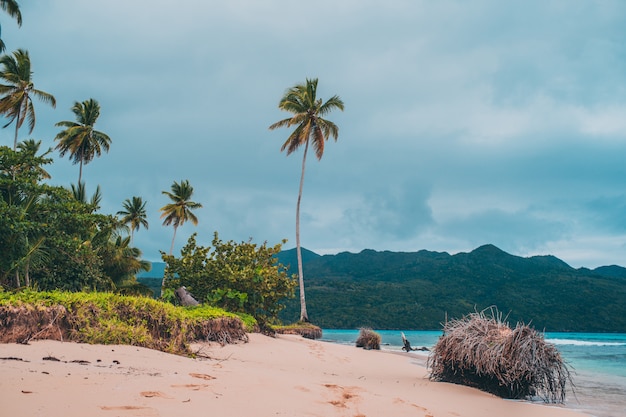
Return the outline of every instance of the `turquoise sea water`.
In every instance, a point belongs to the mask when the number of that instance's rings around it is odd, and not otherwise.
[[[558,348],[572,373],[574,385],[573,391],[568,392],[566,406],[599,417],[626,417],[626,334],[570,333],[545,333],[545,340]],[[403,331],[413,347],[433,347],[443,332],[439,331]],[[354,345],[359,333],[359,330],[346,330],[324,329],[322,340],[335,343]],[[401,351],[402,341],[400,330],[376,330],[382,337],[382,349]],[[411,354],[427,356],[427,352],[411,352]]]

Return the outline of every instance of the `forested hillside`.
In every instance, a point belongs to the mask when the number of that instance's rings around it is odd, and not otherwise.
[[[365,250],[357,254],[347,253],[320,256],[306,250],[304,254],[304,263],[307,304],[311,321],[325,328],[357,328],[365,326],[380,329],[439,329],[446,318],[459,317],[494,305],[514,323],[521,321],[548,331],[575,331],[626,332],[626,269],[618,266],[603,267],[591,270],[585,268],[575,269],[553,256],[538,256],[526,258],[511,255],[492,245],[485,245],[469,253],[450,254],[443,252],[420,251],[412,253]],[[299,306],[297,298],[288,302],[288,308],[280,315],[286,322],[297,319]],[[279,253],[279,262],[290,266],[293,273],[297,272],[295,250],[290,250]]]

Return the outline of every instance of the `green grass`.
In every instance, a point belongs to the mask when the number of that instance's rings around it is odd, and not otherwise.
[[[15,292],[0,292],[0,322],[10,323],[11,328],[4,329],[5,341],[22,342],[39,338],[53,338],[95,344],[127,344],[151,348],[173,353],[189,353],[189,344],[196,341],[215,340],[224,343],[247,339],[246,333],[256,328],[256,320],[249,315],[235,314],[211,306],[180,307],[146,297],[120,295],[111,293],[95,292],[91,293],[54,291],[50,292],[39,292],[30,290]]]

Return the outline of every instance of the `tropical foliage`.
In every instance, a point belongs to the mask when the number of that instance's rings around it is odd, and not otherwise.
[[[135,248],[130,248],[127,241],[120,236],[120,222],[113,216],[97,213],[98,200],[97,194],[88,202],[79,186],[71,191],[62,187],[49,186],[43,182],[47,175],[44,167],[52,162],[47,153],[37,155],[37,144],[27,142],[16,151],[4,146],[0,147],[0,251],[3,255],[0,259],[0,286],[10,288],[20,287],[24,285],[45,289],[63,289],[75,291],[85,289],[113,290],[135,285],[134,274],[149,267],[147,263],[141,261],[141,252]]]
[[[211,247],[199,246],[196,241],[196,234],[192,235],[181,251],[180,259],[162,252],[162,257],[166,265],[165,276],[168,288],[184,286],[199,300],[232,311],[250,314],[262,324],[275,322],[279,312],[283,307],[280,301],[292,296],[296,283],[286,272],[286,268],[275,260],[275,256],[281,249],[281,244],[269,246],[265,243],[258,245],[251,242],[237,243],[233,241],[223,242],[215,232]]]
[[[6,84],[0,84],[0,113],[9,119],[4,128],[8,127],[11,123],[15,122],[14,149],[16,149],[18,140],[18,132],[25,120],[28,122],[29,134],[32,133],[36,123],[36,117],[32,101],[33,96],[38,99],[55,107],[56,103],[54,96],[41,90],[35,89],[33,83],[30,57],[28,51],[22,49],[18,49],[11,55],[5,55],[0,58],[0,80]]]
[[[69,153],[70,159],[74,164],[79,164],[79,169],[78,184],[81,184],[83,164],[87,164],[93,160],[96,156],[100,157],[103,152],[108,152],[111,144],[111,139],[105,133],[95,130],[94,126],[100,115],[100,104],[92,98],[81,103],[76,101],[71,111],[76,115],[77,122],[67,121],[57,122],[56,126],[66,128],[55,136],[55,140],[58,141],[57,148],[62,158],[67,153]]]
[[[311,141],[318,161],[323,157],[325,142],[329,137],[333,137],[336,142],[338,135],[338,127],[332,122],[323,118],[332,111],[338,109],[343,111],[344,107],[343,101],[335,95],[325,102],[317,97],[318,79],[307,79],[306,83],[297,85],[288,89],[284,94],[278,105],[279,109],[292,113],[294,115],[273,124],[268,128],[272,130],[282,127],[297,126],[281,147],[281,151],[286,151],[288,156],[304,144],[304,148],[296,213],[296,245],[298,265],[300,305],[300,321],[305,322],[309,321],[306,305],[300,238],[300,208],[304,179],[306,158],[308,149]]]

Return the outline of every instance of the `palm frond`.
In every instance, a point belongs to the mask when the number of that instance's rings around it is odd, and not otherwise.
[[[11,17],[15,19],[19,27],[22,25],[22,18],[21,13],[18,2],[15,0],[0,0],[0,8],[4,11]]]

